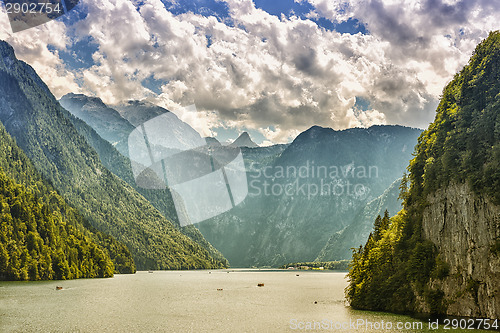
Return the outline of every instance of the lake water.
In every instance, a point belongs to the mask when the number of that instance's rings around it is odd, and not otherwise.
[[[414,318],[392,314],[351,310],[344,302],[344,289],[347,284],[345,273],[304,271],[217,270],[213,271],[173,271],[139,272],[134,275],[118,275],[110,279],[88,279],[64,281],[32,282],[0,282],[0,332],[286,332],[303,331],[310,325],[318,331],[349,332],[437,332],[442,330],[429,330],[427,321],[422,324]],[[397,329],[398,322],[408,326],[417,325],[412,329]],[[56,291],[56,286],[62,286],[63,290]],[[263,283],[264,287],[258,287],[258,283]],[[354,328],[352,323],[361,325]],[[390,322],[393,328],[387,329]]]

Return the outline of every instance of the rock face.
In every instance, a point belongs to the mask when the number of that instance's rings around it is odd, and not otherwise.
[[[500,318],[500,262],[500,254],[494,252],[494,246],[500,237],[500,207],[493,204],[486,198],[475,194],[468,185],[454,183],[443,189],[439,190],[428,197],[429,206],[424,210],[422,224],[423,236],[434,243],[437,247],[440,259],[447,263],[450,268],[448,276],[443,279],[431,279],[429,286],[434,289],[441,290],[444,294],[444,299],[447,315],[466,316],[481,318]],[[428,312],[423,302],[419,302],[420,311]]]

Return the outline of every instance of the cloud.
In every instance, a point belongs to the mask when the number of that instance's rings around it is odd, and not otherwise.
[[[48,85],[52,92],[57,95],[62,95],[71,92],[81,92],[80,86],[76,83],[76,77],[72,72],[68,70],[59,56],[58,50],[65,50],[69,42],[66,32],[66,27],[61,21],[52,21],[38,27],[16,33],[12,33],[7,14],[2,7],[0,11],[0,39],[7,41],[14,47],[17,57],[31,65]]]
[[[355,19],[368,28],[369,34],[343,34],[321,28],[313,21],[292,16],[277,17],[257,8],[251,0],[228,0],[226,18],[187,12],[175,16],[160,0],[83,0],[76,9],[75,18],[66,23],[54,22],[13,35],[6,34],[8,22],[0,21],[3,38],[14,44],[18,56],[32,64],[57,96],[72,90],[95,94],[110,104],[130,99],[145,99],[173,110],[194,104],[198,110],[197,114],[179,112],[181,119],[190,122],[204,135],[214,135],[213,128],[254,129],[263,134],[268,142],[286,142],[313,125],[329,126],[335,129],[386,123],[425,127],[432,119],[443,87],[469,58],[476,44],[495,27],[499,11],[493,1],[479,0],[466,1],[444,0],[401,1],[359,0],[348,1],[330,0],[307,0],[314,8],[309,17],[324,17],[336,23]],[[85,52],[91,52],[92,65],[81,68],[72,68],[62,60],[61,52],[69,52],[83,58]],[[355,106],[357,98],[362,98],[370,104],[363,111]],[[91,41],[93,48],[81,49],[81,41]],[[151,90],[143,83],[152,80],[159,86]]]

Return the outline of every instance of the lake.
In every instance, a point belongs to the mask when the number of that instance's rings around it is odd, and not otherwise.
[[[86,279],[63,281],[23,282],[0,282],[0,332],[284,332],[304,331],[309,328],[319,331],[350,332],[437,332],[442,330],[429,330],[427,321],[421,322],[411,317],[377,312],[355,311],[345,305],[344,290],[347,284],[344,273],[321,271],[229,270],[138,272],[134,275],[118,275],[109,279]],[[410,329],[397,329],[398,322]],[[63,290],[56,290],[56,286],[62,286]],[[263,283],[264,287],[258,287],[258,283]]]

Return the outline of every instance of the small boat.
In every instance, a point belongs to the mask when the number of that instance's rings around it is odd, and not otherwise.
[[[64,287],[56,286],[56,290],[62,290],[63,288]]]
[[[222,288],[218,288],[217,291],[223,291],[223,289]]]
[[[151,270],[149,270],[148,273],[153,273],[153,271]]]
[[[258,285],[256,286],[260,287],[264,287],[264,283],[258,283]]]

